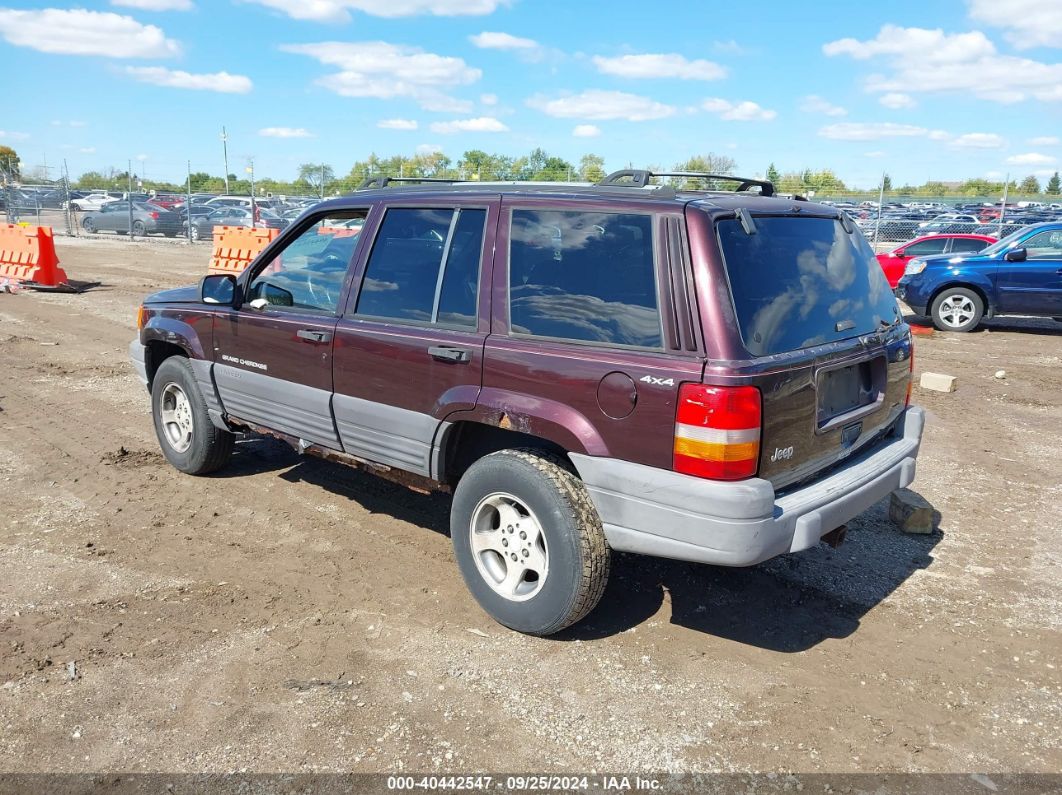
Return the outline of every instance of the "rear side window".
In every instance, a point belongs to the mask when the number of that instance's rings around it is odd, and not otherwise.
[[[912,244],[906,247],[904,252],[907,256],[923,256],[943,253],[947,242],[947,238],[938,238],[927,240]]]
[[[614,213],[544,210],[513,210],[510,235],[509,284],[511,329],[514,333],[570,340],[652,348],[662,348],[662,334],[654,265],[652,219],[646,215]]]
[[[397,209],[387,211],[373,246],[355,313],[360,316],[473,328],[476,324],[479,275],[486,211],[482,209]]]
[[[952,247],[951,251],[954,253],[963,252],[979,252],[988,245],[988,241],[969,238],[957,238],[952,240]]]
[[[756,357],[794,350],[873,332],[900,319],[899,310],[882,271],[864,236],[858,230],[849,235],[838,220],[806,217],[754,217],[755,234],[748,234],[737,219],[718,222],[718,234],[745,347]]]

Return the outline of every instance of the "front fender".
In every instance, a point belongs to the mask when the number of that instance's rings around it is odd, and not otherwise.
[[[207,311],[183,310],[176,312],[169,310],[152,310],[148,305],[147,310],[149,316],[140,333],[140,342],[149,347],[153,343],[162,342],[178,346],[184,350],[190,358],[212,360],[213,314]]]

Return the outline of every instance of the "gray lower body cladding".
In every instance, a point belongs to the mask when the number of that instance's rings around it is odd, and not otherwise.
[[[330,392],[222,364],[213,364],[213,376],[223,409],[228,414],[307,441],[337,450],[341,448],[332,417]]]

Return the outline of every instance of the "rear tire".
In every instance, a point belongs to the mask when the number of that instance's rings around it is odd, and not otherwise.
[[[976,328],[981,321],[984,311],[984,304],[980,296],[975,292],[966,288],[953,287],[944,289],[932,302],[930,314],[933,323],[936,328],[943,331],[968,332]]]
[[[164,456],[177,469],[190,475],[204,475],[216,471],[226,465],[231,455],[235,438],[233,433],[217,428],[210,419],[206,404],[188,360],[182,356],[171,356],[160,365],[152,383],[152,411],[156,433]]]
[[[506,450],[483,457],[469,468],[456,487],[451,514],[451,534],[458,565],[468,588],[482,608],[498,622],[516,631],[539,636],[551,635],[581,620],[598,604],[606,586],[611,560],[600,518],[582,482],[562,465],[562,459],[536,450]]]
[[[87,218],[82,221],[82,226],[86,233],[93,234],[97,233],[97,229],[93,219]]]
[[[139,237],[144,237],[146,234],[146,229],[145,224],[141,221],[135,221],[132,227],[132,235]]]

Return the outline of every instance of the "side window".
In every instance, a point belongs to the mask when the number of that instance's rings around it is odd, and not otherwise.
[[[910,257],[919,256],[923,256],[943,253],[947,240],[946,238],[939,238],[912,244],[906,247],[905,251],[905,255]]]
[[[979,252],[990,244],[986,241],[968,238],[955,238],[952,242],[952,253],[964,253]]]
[[[511,329],[514,333],[563,339],[654,348],[662,347],[662,329],[656,289],[651,216],[645,215],[574,211],[513,210],[510,236],[509,285]]]
[[[1062,231],[1053,230],[1039,233],[1027,240],[1024,245],[1028,253],[1028,259],[1032,260],[1037,259],[1062,259]]]
[[[250,282],[247,301],[262,300],[274,307],[335,314],[339,297],[367,211],[353,211],[323,218],[319,220],[295,238],[274,258],[257,272]]]
[[[486,211],[481,209],[427,209],[393,208],[387,210],[373,245],[355,312],[359,316],[467,327],[475,327],[481,254]]]

